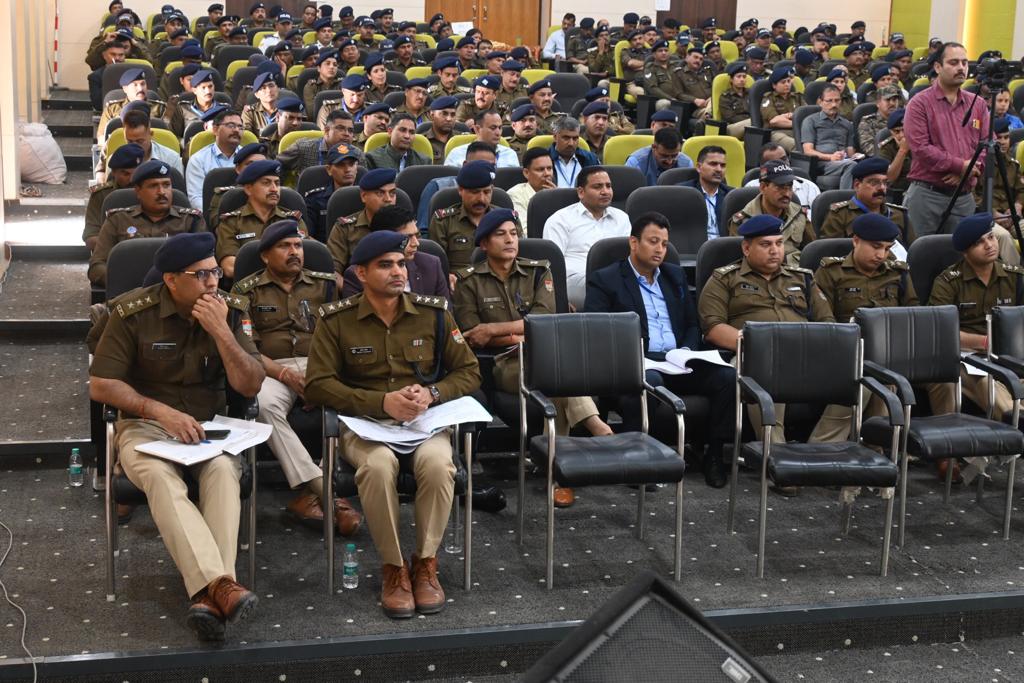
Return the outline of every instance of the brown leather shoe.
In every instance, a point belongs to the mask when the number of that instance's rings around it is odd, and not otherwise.
[[[404,563],[400,566],[384,564],[382,570],[381,605],[386,616],[393,618],[408,618],[414,616],[416,609],[408,569]]]
[[[116,504],[117,524],[122,525],[127,524],[131,519],[135,510],[136,506],[121,504]]]
[[[314,494],[308,491],[300,494],[289,502],[287,506],[288,512],[298,521],[305,526],[319,529],[323,529],[323,510],[318,497]]]
[[[554,491],[554,507],[564,508],[574,504],[575,500],[573,489],[561,487],[556,487]]]
[[[439,582],[437,574],[437,558],[419,558],[415,553],[412,557],[412,572],[413,594],[417,611],[423,614],[433,614],[442,611],[445,606],[445,594]]]
[[[354,536],[360,528],[363,518],[360,512],[354,509],[346,498],[339,498],[334,500],[335,527],[342,536],[347,537]]]
[[[214,580],[208,587],[208,593],[224,617],[229,622],[234,623],[247,616],[258,604],[258,596],[228,576],[224,575]]]
[[[186,622],[190,629],[194,631],[199,641],[223,641],[225,634],[225,621],[223,613],[210,596],[208,590],[204,590],[194,598],[187,613]]]
[[[951,463],[953,468],[952,479],[952,483],[958,485],[963,483],[963,479],[959,464],[955,459],[943,459],[937,461],[937,471],[938,479],[943,482],[945,481],[947,470]]]

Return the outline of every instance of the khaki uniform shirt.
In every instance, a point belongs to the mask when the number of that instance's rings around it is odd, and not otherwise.
[[[315,97],[322,91],[340,89],[339,78],[329,82],[325,82],[318,78],[310,78],[305,84],[303,90],[302,97],[306,112],[314,112]]]
[[[515,135],[513,135],[504,139],[516,153],[519,159],[520,163],[522,163],[523,157],[527,149],[530,139],[522,139]]]
[[[472,92],[470,88],[456,84],[451,90],[444,89],[439,81],[429,87],[427,91],[431,100],[437,99],[444,96],[452,96],[460,94]]]
[[[553,134],[552,124],[557,120],[567,115],[563,112],[550,111],[546,116],[543,116],[538,112],[536,116],[537,122],[537,130],[536,135],[549,135]]]
[[[307,231],[300,211],[290,211],[281,206],[276,206],[266,222],[260,219],[253,209],[252,205],[247,202],[242,208],[221,214],[220,220],[216,230],[217,239],[216,248],[216,257],[218,262],[228,256],[236,256],[243,245],[250,241],[259,239],[266,227],[277,221],[288,219],[297,220],[299,231],[306,235]]]
[[[1016,306],[1024,303],[1024,268],[996,261],[988,286],[981,280],[967,261],[962,259],[936,277],[928,301],[929,305],[953,305],[958,307],[961,331],[976,334],[987,334],[986,317],[995,306]]]
[[[786,263],[793,266],[798,265],[800,250],[815,238],[812,225],[805,210],[798,202],[792,201],[785,216],[778,217],[784,221],[782,228],[786,254]],[[760,195],[754,197],[748,205],[731,217],[728,227],[728,234],[732,236],[738,235],[738,228],[747,220],[752,217],[763,213]]]
[[[870,79],[870,72],[865,68],[860,69],[862,70],[857,71],[847,68],[847,80],[853,83],[855,91],[858,88]]]
[[[904,261],[892,260],[884,262],[874,274],[869,276],[857,270],[851,254],[844,257],[825,257],[814,277],[815,282],[826,297],[837,321],[843,322],[851,319],[858,308],[914,306],[919,302],[909,274],[908,266]]]
[[[741,94],[731,89],[720,95],[718,106],[719,110],[718,115],[718,119],[728,124],[736,123],[750,118],[749,105],[749,94],[746,90]]]
[[[372,104],[383,102],[387,95],[397,92],[402,92],[404,89],[396,85],[386,84],[383,90],[380,90],[372,87],[366,91],[365,100],[366,105],[368,106]]]
[[[905,191],[909,188],[909,174],[911,166],[911,159],[912,153],[908,151],[904,159],[900,173],[896,181],[889,185],[890,190]],[[899,150],[899,146],[895,139],[891,136],[883,140],[877,151],[877,155],[887,160],[890,164],[894,161]]]
[[[277,108],[269,114],[263,109],[262,104],[257,102],[256,104],[247,104],[242,110],[241,116],[244,128],[259,137],[263,129],[272,123],[276,122],[278,114]]]
[[[575,35],[568,40],[566,47],[566,57],[582,60],[587,60],[589,45],[595,36],[587,36]]]
[[[386,70],[400,72],[404,74],[409,68],[417,66],[426,66],[426,62],[421,59],[413,57],[408,65],[404,64],[396,58],[385,62]]]
[[[821,227],[821,238],[835,238],[852,237],[852,223],[854,219],[866,212],[850,199],[845,201],[832,203]],[[907,235],[907,228],[908,224],[905,207],[894,204],[884,204],[881,213],[895,223],[899,227],[902,234],[902,241],[906,244],[913,240],[913,235]]]
[[[614,50],[611,46],[604,52],[599,52],[597,45],[587,49],[586,59],[588,69],[591,74],[597,74],[606,73],[612,75],[615,73]]]
[[[475,247],[474,243],[476,226],[472,221],[461,203],[436,210],[431,218],[428,232],[429,238],[442,246],[448,257],[450,272],[470,266],[472,253]],[[516,223],[520,237],[524,236],[517,218]],[[493,210],[491,206],[488,211]]]
[[[219,208],[224,195],[229,190],[234,189],[240,186],[234,185],[220,186],[213,188],[212,196],[210,202],[208,213],[210,217],[210,222],[208,228],[211,230],[215,230],[220,221],[220,213]]]
[[[659,98],[674,100],[680,100],[682,93],[682,88],[675,76],[674,70],[669,67],[656,64],[648,64],[645,69],[643,76],[643,87],[647,94]]]
[[[500,114],[503,124],[509,124],[509,106],[495,98],[493,106],[485,110],[481,110],[475,103],[473,99],[468,99],[461,101],[456,110],[456,120],[460,122],[464,122],[471,119],[476,120],[478,115],[484,111],[492,109],[496,111]]]
[[[111,177],[105,183],[91,187],[85,215],[85,224],[82,236],[83,242],[90,238],[98,235],[104,220],[102,209],[103,202],[117,187]]]
[[[214,339],[196,322],[179,315],[169,292],[162,283],[134,291],[135,297],[119,297],[98,345],[90,369],[91,376],[123,381],[143,396],[163,403],[200,421],[206,421],[224,409],[226,374]],[[242,349],[258,361],[260,356],[251,338],[245,333],[241,318],[246,312],[246,299],[221,292],[229,308],[229,316],[235,339]],[[139,416],[121,414],[125,419]]]
[[[212,101],[210,106],[205,110],[200,110],[193,96],[179,98],[174,108],[170,110],[168,121],[168,125],[173,132],[180,138],[184,135],[184,131],[191,122],[200,120],[201,113],[206,111],[217,104],[216,100]]]
[[[726,324],[740,330],[746,322],[835,322],[834,317],[826,297],[813,281],[810,269],[783,266],[768,279],[751,269],[745,258],[735,263],[716,269],[701,292],[698,308],[702,330],[706,334],[718,324]]]
[[[252,335],[253,341],[262,354],[273,360],[308,356],[311,338],[319,317],[320,306],[336,298],[336,285],[334,272],[326,273],[303,269],[289,292],[271,278],[267,270],[259,271],[234,284],[232,292],[247,299],[249,315],[252,323]]]
[[[857,104],[854,99],[853,95],[847,87],[841,93],[841,100],[838,115],[852,122],[853,116],[853,112]]]
[[[513,109],[512,104],[517,99],[528,97],[527,88],[520,83],[515,90],[509,91],[503,88],[499,89],[496,95],[496,108],[499,103],[505,110],[502,112],[503,118],[507,119],[508,115]]]
[[[609,117],[608,130],[617,135],[622,134],[632,134],[636,129],[635,124],[626,117],[624,113],[620,111],[610,113]]]
[[[333,259],[336,272],[343,273],[348,266],[351,255],[359,241],[371,232],[369,225],[370,221],[366,214],[365,209],[355,214],[338,218],[332,227],[328,236],[327,245]]]
[[[620,56],[620,61],[622,66],[623,78],[630,82],[634,82],[636,78],[642,74],[642,69],[636,70],[630,69],[627,65],[629,61],[634,60],[645,61],[649,53],[645,48],[629,48],[621,51]]]
[[[707,99],[711,97],[713,76],[709,70],[703,68],[696,72],[692,71],[688,66],[675,72],[674,76],[677,87],[680,93],[679,99],[684,102],[691,103],[696,99]]]
[[[1014,158],[1005,157],[1006,164],[1007,181],[1016,194],[1016,199],[1018,203],[1024,200],[1024,186],[1022,182],[1019,162]],[[994,169],[995,174],[993,186],[992,209],[993,213],[1005,213],[1009,211],[1009,198],[997,169]],[[984,195],[984,183],[980,182],[975,185],[974,193],[977,203],[981,205]]]
[[[444,150],[448,140],[443,141],[437,138],[435,130],[432,127],[422,135],[427,138],[431,145],[433,152],[433,165],[442,165],[445,157]]]
[[[480,387],[479,365],[451,315],[446,298],[409,294],[401,294],[397,315],[388,327],[382,322],[364,296],[360,294],[322,307],[321,320],[313,336],[307,367],[305,397],[310,403],[327,405],[346,415],[363,415],[376,418],[389,418],[383,409],[384,394],[415,384],[424,384],[433,368],[436,344],[443,344],[441,363],[447,374],[435,384],[442,402],[465,396]],[[444,315],[444,338],[438,340],[436,313],[439,309]]]
[[[161,219],[154,221],[144,213],[140,205],[109,210],[98,234],[98,241],[89,261],[88,276],[91,282],[98,285],[105,285],[109,252],[119,242],[138,237],[163,237],[185,232],[202,232],[207,230],[201,211],[191,208],[171,206],[167,215]]]
[[[764,95],[761,102],[761,113],[764,126],[769,128],[769,122],[776,116],[787,113],[793,113],[797,108],[803,104],[800,96],[796,93],[792,92],[787,96],[780,95],[773,92],[769,92]]]

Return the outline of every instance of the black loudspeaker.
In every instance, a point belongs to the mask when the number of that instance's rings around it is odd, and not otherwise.
[[[621,590],[563,641],[539,660],[521,679],[529,683],[549,682],[618,683],[624,681],[726,683],[771,682],[775,680],[745,653],[727,636],[712,625],[665,581],[650,572],[644,572]]]

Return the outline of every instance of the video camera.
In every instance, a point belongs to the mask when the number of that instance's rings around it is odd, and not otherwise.
[[[1011,62],[1001,58],[987,58],[977,63],[976,68],[975,78],[978,83],[986,83],[990,89],[1006,87],[1014,79],[1024,74],[1021,63],[1016,61]]]

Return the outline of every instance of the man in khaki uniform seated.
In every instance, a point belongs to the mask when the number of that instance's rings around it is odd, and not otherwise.
[[[198,443],[206,437],[201,424],[223,410],[225,383],[244,396],[255,397],[265,376],[257,350],[237,317],[228,311],[245,312],[245,300],[217,291],[217,282],[221,274],[214,258],[214,235],[204,232],[177,235],[169,239],[155,254],[154,267],[163,274],[161,283],[137,291],[138,297],[121,302],[112,313],[99,342],[90,370],[90,398],[120,411],[115,436],[120,465],[130,481],[146,494],[149,508],[160,535],[182,577],[191,602],[186,622],[202,640],[223,640],[226,621],[234,623],[251,612],[258,602],[257,596],[234,580],[240,514],[239,459],[224,453],[189,468],[201,491],[198,506],[189,499],[187,487],[177,464],[135,450],[143,443],[174,438],[186,444]]]
[[[128,102],[135,101],[147,101],[150,105],[150,115],[154,118],[161,118],[165,116],[166,105],[163,101],[148,97],[146,76],[145,71],[140,69],[127,69],[120,77],[119,84],[125,93],[126,98],[110,101],[103,109],[97,127],[97,142],[102,145],[106,139],[106,129],[109,122],[115,118],[119,117],[121,111]]]
[[[907,246],[913,239],[913,235],[908,233],[908,222],[905,207],[885,202],[888,188],[887,174],[889,163],[880,157],[868,157],[857,162],[852,171],[854,195],[851,199],[831,204],[821,227],[821,238],[852,237],[852,224],[857,217],[866,213],[879,214],[893,221],[900,230],[899,241]]]
[[[135,170],[143,161],[145,151],[138,145],[129,143],[119,147],[112,153],[107,165],[110,171],[105,183],[91,187],[85,215],[85,225],[82,238],[91,253],[95,248],[100,230],[105,219],[102,209],[103,201],[116,189],[123,189],[131,186],[131,179]]]
[[[792,170],[784,161],[770,161],[763,164],[760,171],[760,193],[738,212],[731,217],[728,227],[728,234],[734,236],[741,233],[738,229],[752,217],[764,214],[774,216],[783,221],[782,234],[786,252],[786,264],[793,266],[799,265],[799,253],[814,237],[813,228],[806,211],[800,204],[792,201],[794,176]]]
[[[341,276],[349,265],[352,253],[359,242],[371,232],[370,223],[382,206],[397,204],[397,191],[395,183],[397,172],[393,169],[375,169],[368,172],[359,180],[360,200],[364,208],[357,213],[337,219],[331,228],[328,236],[327,245],[331,253],[339,285],[341,287]]]

